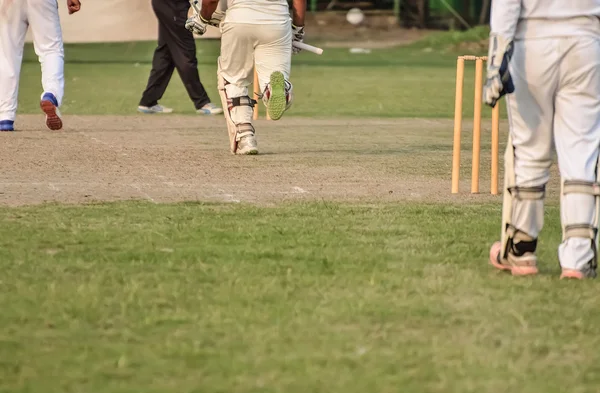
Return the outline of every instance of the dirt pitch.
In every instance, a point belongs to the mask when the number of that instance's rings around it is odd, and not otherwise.
[[[259,120],[256,125],[261,155],[244,157],[230,155],[223,118],[161,115],[129,116],[65,116],[65,130],[53,133],[42,128],[43,116],[27,115],[18,118],[19,132],[1,134],[0,150],[2,166],[0,181],[0,205],[11,206],[37,204],[47,202],[76,203],[123,200],[146,200],[157,203],[181,201],[201,201],[268,204],[292,200],[373,201],[379,202],[404,200],[465,202],[499,200],[488,195],[489,186],[486,177],[482,176],[482,194],[471,196],[463,175],[462,194],[454,197],[449,193],[452,124],[450,120],[396,119],[311,119],[287,118],[277,122]],[[482,167],[486,167],[489,159],[482,155]],[[464,150],[466,158],[470,151]]]

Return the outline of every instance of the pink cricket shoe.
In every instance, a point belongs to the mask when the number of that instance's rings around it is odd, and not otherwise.
[[[515,265],[502,264],[500,254],[502,246],[500,241],[493,244],[490,250],[490,257],[489,261],[492,266],[500,270],[506,271],[510,271],[513,276],[521,276],[534,275],[538,273],[538,269],[534,261],[529,260],[527,261],[523,261],[523,264]]]
[[[586,278],[583,272],[573,269],[562,269],[560,279],[575,279],[582,280]]]

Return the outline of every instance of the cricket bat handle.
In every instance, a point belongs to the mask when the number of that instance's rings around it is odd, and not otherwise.
[[[196,14],[200,14],[200,8],[198,0],[189,0],[189,2],[191,6],[194,10]]]
[[[305,50],[309,52],[314,53],[318,55],[322,55],[323,51],[323,49],[310,45],[303,43],[304,42],[293,41],[291,45],[299,49]]]

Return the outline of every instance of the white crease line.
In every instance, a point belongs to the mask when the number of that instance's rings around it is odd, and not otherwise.
[[[144,191],[142,189],[139,185],[135,184],[130,184],[131,187],[137,190],[147,199],[153,203],[157,203],[151,196]]]
[[[127,153],[122,153],[122,148],[117,147],[109,143],[97,138],[87,134],[85,132],[81,131],[80,130],[80,134],[91,139],[93,141],[104,145],[110,148],[114,151],[123,156],[128,156]]]
[[[49,181],[48,185],[51,190],[55,191],[59,191],[59,189],[60,188],[56,187],[56,185],[50,182]]]
[[[297,193],[302,194],[306,194],[310,192],[308,191],[307,191],[300,187],[296,186],[293,187],[293,188],[296,194]]]
[[[234,195],[227,193],[222,189],[218,189],[218,190],[224,198],[225,200],[231,202],[238,203],[242,202],[240,200],[235,198]]]

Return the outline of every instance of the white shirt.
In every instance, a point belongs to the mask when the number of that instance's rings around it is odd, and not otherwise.
[[[507,40],[518,39],[543,38],[580,35],[589,35],[600,36],[600,0],[493,0],[491,10],[491,32],[501,35]]]
[[[252,24],[282,24],[287,23],[291,20],[289,7],[286,0],[221,0],[221,3],[227,1],[227,10],[224,22]],[[220,4],[222,7],[224,4]]]

